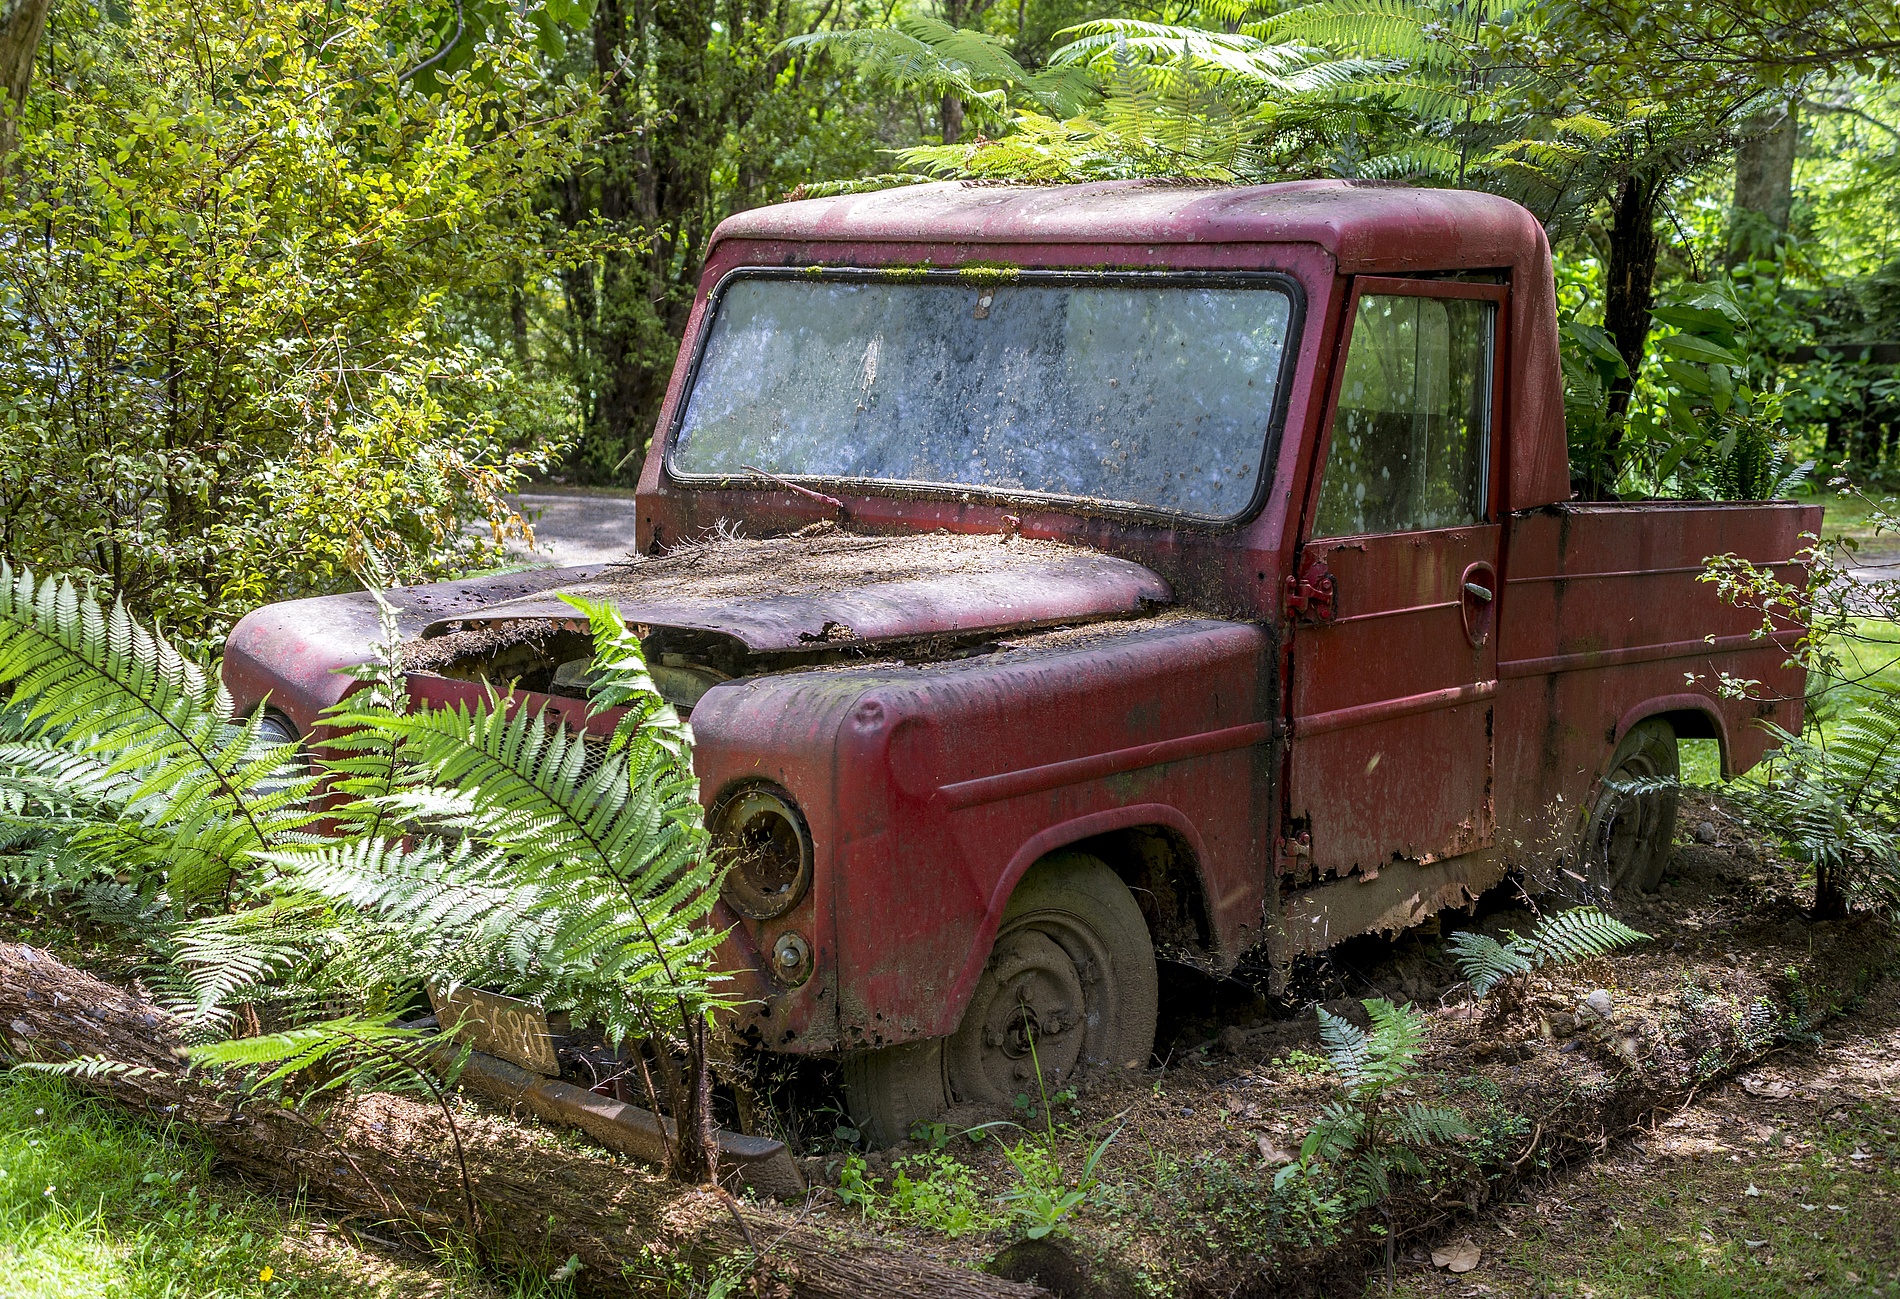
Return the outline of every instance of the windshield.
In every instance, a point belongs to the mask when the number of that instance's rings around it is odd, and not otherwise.
[[[1219,519],[1241,515],[1253,501],[1275,414],[1293,302],[1278,280],[1243,285],[1044,277],[983,285],[953,278],[863,280],[745,276],[728,283],[719,300],[668,465],[675,476],[743,476],[748,466],[779,475],[1073,497]]]

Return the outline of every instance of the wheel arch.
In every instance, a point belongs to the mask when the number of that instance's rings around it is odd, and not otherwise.
[[[1205,887],[1201,867],[1206,851],[1192,822],[1177,809],[1167,804],[1137,804],[1102,811],[1045,828],[1021,844],[998,879],[968,954],[949,991],[931,1036],[955,1032],[988,960],[1006,908],[1018,884],[1035,864],[1059,852],[1076,851],[1098,856],[1131,888],[1159,954],[1190,955],[1197,950],[1205,954],[1211,941]],[[1155,931],[1162,896],[1189,908],[1189,924],[1199,924],[1199,949]]]
[[[1631,729],[1645,721],[1660,720],[1670,723],[1678,739],[1715,739],[1718,744],[1721,771],[1725,778],[1732,775],[1731,748],[1726,719],[1706,695],[1684,693],[1653,698],[1633,706],[1624,712],[1613,729],[1604,759],[1605,769],[1598,774],[1599,783],[1607,773],[1608,764]]]

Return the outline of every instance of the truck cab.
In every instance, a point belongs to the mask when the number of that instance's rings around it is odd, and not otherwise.
[[[1029,1083],[1146,1066],[1154,1032],[1157,958],[1227,972],[1251,952],[1279,966],[1360,933],[1397,931],[1476,898],[1512,870],[1579,881],[1599,899],[1656,883],[1673,835],[1677,738],[1715,738],[1729,774],[1760,759],[1767,720],[1796,727],[1802,685],[1786,645],[1695,579],[1710,555],[1786,565],[1820,511],[1788,503],[1571,502],[1551,265],[1543,231],[1525,209],[1491,195],[1345,182],[1213,187],[1132,181],[1055,188],[948,184],[777,205],[731,217],[716,232],[642,480],[628,562],[399,590],[416,699],[448,702],[495,682],[585,728],[585,639],[559,592],[612,600],[640,630],[660,689],[690,717],[708,822],[731,863],[718,919],[746,1002],[733,1027],[765,1050],[842,1055],[854,1113],[886,1140],[957,1100],[1004,1101]],[[367,658],[376,620],[367,595],[270,605],[233,632],[224,671],[240,706],[266,700],[300,734],[349,684],[334,669]],[[1720,698],[1699,682],[1722,672],[1764,681],[1790,702],[1766,706]]]

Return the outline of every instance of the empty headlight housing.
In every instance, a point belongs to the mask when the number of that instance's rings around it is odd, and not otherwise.
[[[747,917],[764,921],[783,914],[800,901],[810,886],[813,854],[810,836],[803,819],[789,795],[775,786],[754,783],[728,794],[714,809],[711,824],[714,845],[727,869],[722,896],[734,910]]]

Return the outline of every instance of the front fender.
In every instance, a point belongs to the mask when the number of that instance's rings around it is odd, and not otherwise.
[[[943,1035],[957,1027],[1017,879],[1046,853],[1107,831],[1145,825],[1167,828],[1192,846],[1203,881],[1215,946],[1225,956],[1237,954],[1262,934],[1271,762],[1266,632],[1247,624],[1166,617],[1025,638],[978,657],[914,667],[882,665],[767,675],[714,688],[694,711],[698,771],[709,801],[737,782],[760,777],[782,785],[801,804],[815,841],[813,886],[806,900],[778,921],[735,921],[727,952],[756,1001],[742,1021],[778,1050],[854,1049]],[[777,987],[760,960],[785,928],[798,927],[815,952],[814,974],[799,988]]]

